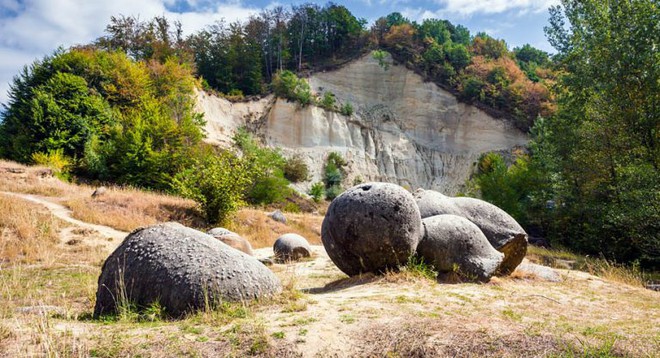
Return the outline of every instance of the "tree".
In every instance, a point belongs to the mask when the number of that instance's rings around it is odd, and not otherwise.
[[[558,52],[557,56],[564,70],[557,87],[558,113],[549,120],[549,140],[556,150],[557,172],[563,184],[556,191],[557,200],[561,202],[558,218],[567,225],[555,235],[577,248],[590,253],[601,253],[607,257],[623,261],[640,260],[642,264],[656,268],[660,266],[660,173],[660,150],[658,144],[660,137],[660,35],[659,9],[656,1],[650,0],[603,1],[589,0],[582,1],[564,0],[561,5],[551,8],[550,24],[545,28],[548,39]]]

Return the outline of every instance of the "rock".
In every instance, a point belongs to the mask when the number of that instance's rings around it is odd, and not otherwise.
[[[560,274],[552,268],[532,263],[526,262],[522,262],[516,269],[516,271],[526,274],[530,274],[535,276],[542,280],[552,282],[560,282],[561,278]]]
[[[441,273],[458,272],[462,277],[475,281],[488,281],[497,270],[505,256],[493,248],[481,230],[473,223],[465,218],[454,215],[438,215],[423,219],[424,235],[417,247],[417,255],[433,266]]]
[[[207,232],[207,234],[221,241],[227,245],[233,248],[243,252],[251,256],[254,256],[254,254],[250,243],[245,239],[236,233],[224,228],[214,228]]]
[[[296,261],[302,258],[311,256],[311,248],[307,240],[303,237],[294,233],[289,233],[281,236],[274,242],[273,250],[275,257],[278,261]]]
[[[358,185],[349,189],[334,199],[328,209],[323,222],[321,235],[323,244],[330,258],[339,269],[350,276],[370,272],[377,273],[403,265],[415,251],[421,235],[421,220],[419,211],[411,194],[396,184],[373,182]]]
[[[275,210],[275,211],[267,215],[270,217],[275,221],[280,222],[286,224],[287,222],[287,220],[283,213],[279,210]]]
[[[189,311],[204,308],[209,304],[216,304],[223,301],[240,301],[254,299],[275,294],[281,290],[281,284],[275,275],[256,259],[230,247],[208,235],[175,223],[165,223],[136,230],[127,236],[122,243],[105,261],[99,278],[94,317],[109,313],[115,312],[121,297],[125,297],[140,309],[158,301],[168,315],[179,316]]]
[[[107,192],[107,188],[102,186],[98,188],[91,194],[92,198],[95,198],[103,195]]]
[[[477,225],[494,248],[506,255],[497,273],[499,275],[507,275],[513,272],[517,266],[521,263],[527,252],[527,235],[523,228],[509,215],[504,211],[496,206],[479,199],[460,197],[448,197],[436,191],[419,189],[414,194],[422,219],[437,215],[450,214],[464,217]]]

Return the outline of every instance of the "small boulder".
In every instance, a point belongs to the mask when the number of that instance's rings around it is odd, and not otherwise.
[[[436,191],[419,189],[414,194],[422,219],[437,215],[449,214],[463,217],[477,225],[494,248],[506,255],[497,273],[499,275],[507,275],[513,272],[517,266],[521,263],[527,252],[527,235],[523,228],[507,213],[493,204],[478,199],[463,197],[448,197]]]
[[[165,223],[136,230],[127,236],[122,243],[105,261],[98,282],[94,317],[115,312],[123,297],[140,308],[146,307],[154,302],[159,302],[168,315],[179,316],[187,312],[225,301],[242,301],[272,295],[281,291],[281,284],[275,275],[256,259],[234,249],[206,234],[176,223]]]
[[[560,274],[555,270],[549,267],[544,266],[528,262],[522,262],[515,270],[520,273],[532,275],[542,280],[552,282],[560,282],[561,278]]]
[[[321,235],[323,244],[330,258],[341,271],[351,276],[369,272],[378,273],[404,265],[415,251],[421,235],[421,218],[413,197],[410,193],[400,186],[388,183],[373,182],[358,185],[349,189],[334,199],[328,209],[323,222]]]
[[[102,186],[101,186],[94,191],[91,196],[92,198],[96,198],[102,196],[107,192],[107,188]]]
[[[254,254],[250,243],[245,239],[236,233],[227,229],[223,228],[214,228],[207,232],[207,234],[221,241],[227,245],[233,248],[243,252],[251,256],[254,256]]]
[[[286,224],[287,222],[287,220],[283,213],[279,210],[275,210],[275,211],[267,215],[270,217],[275,221]]]
[[[481,230],[473,223],[462,217],[454,215],[437,215],[422,220],[425,233],[417,248],[417,255],[433,266],[442,273],[456,272],[465,278],[475,281],[488,281],[497,270],[505,256],[493,248]]]
[[[281,236],[274,242],[273,249],[274,255],[277,260],[281,262],[292,261],[296,261],[302,258],[309,257],[311,256],[311,248],[307,240],[303,237],[294,233],[289,233]]]

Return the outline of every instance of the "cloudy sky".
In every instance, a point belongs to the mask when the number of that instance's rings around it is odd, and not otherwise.
[[[62,46],[88,43],[100,36],[112,15],[134,15],[146,20],[158,15],[181,21],[185,31],[189,34],[223,18],[229,22],[246,18],[264,8],[280,5],[286,6],[310,2],[315,2],[324,5],[326,1],[232,0],[0,0],[0,103],[6,103],[9,84],[22,67]],[[420,21],[426,18],[449,19],[452,23],[465,25],[473,34],[483,30],[495,37],[505,39],[511,48],[528,43],[547,51],[552,51],[543,34],[543,28],[547,23],[549,6],[557,4],[560,0],[426,0],[422,1],[404,0],[336,0],[335,3],[344,5],[358,17],[365,18],[372,24],[375,19],[395,11],[400,12],[410,19]]]

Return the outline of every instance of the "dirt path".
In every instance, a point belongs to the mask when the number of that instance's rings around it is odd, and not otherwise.
[[[99,236],[95,244],[102,246],[109,252],[113,250],[129,233],[117,230],[111,227],[89,223],[73,218],[71,210],[60,204],[52,201],[49,198],[28,194],[0,191],[0,194],[15,197],[41,205],[47,208],[52,215],[81,229],[93,230],[99,234],[93,236]],[[71,232],[76,228],[66,228],[61,231],[60,235],[63,240],[71,236]]]

